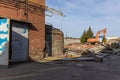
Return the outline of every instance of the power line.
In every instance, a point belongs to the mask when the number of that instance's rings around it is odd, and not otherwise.
[[[60,27],[62,31],[63,22],[63,19],[61,15],[60,20]],[[61,12],[62,12],[61,8],[59,4],[58,0],[56,0],[57,6],[60,11]]]
[[[57,5],[59,10],[61,11],[61,10],[58,0],[56,0]]]

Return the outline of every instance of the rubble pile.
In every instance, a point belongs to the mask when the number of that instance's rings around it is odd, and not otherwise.
[[[109,39],[107,42],[107,44],[118,43],[120,43],[120,38],[116,39]]]
[[[83,61],[93,61],[102,62],[108,59],[110,59],[110,56],[113,55],[119,55],[120,57],[120,41],[116,42],[112,40],[111,44],[110,45],[108,44],[105,45],[101,44],[91,44],[83,43],[85,44],[76,43],[68,45],[66,45],[65,44],[63,53],[62,58],[61,56],[59,60],[68,61],[68,60],[71,61],[76,61],[76,60],[80,61],[78,60]]]
[[[106,48],[103,46],[99,46],[101,45],[97,46],[93,46],[95,47],[89,49],[89,51],[94,53],[98,53],[104,49]]]
[[[67,49],[68,49],[69,53],[71,51],[75,53],[75,54],[84,55],[88,55],[92,53],[95,54],[93,53],[98,53],[99,52],[105,48],[104,46],[98,44],[94,45],[86,44],[72,44],[64,47]]]

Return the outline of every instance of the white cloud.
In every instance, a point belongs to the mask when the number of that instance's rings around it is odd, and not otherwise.
[[[0,45],[0,49],[4,47]]]
[[[63,0],[65,1],[61,0],[57,0],[61,3],[61,9],[62,7],[65,11],[64,12],[66,16],[63,20],[62,23],[62,29],[66,35],[67,32],[68,34],[69,32],[70,36],[75,37],[79,37],[82,33],[84,29],[88,29],[89,26],[91,26],[94,31],[95,34],[98,30],[99,30],[106,27],[107,29],[107,35],[110,36],[118,36],[120,37],[119,27],[120,23],[120,0]],[[51,23],[56,27],[60,28],[61,30],[61,21],[59,20],[59,16],[53,16],[52,18],[46,17],[46,21]],[[52,6],[52,2],[51,0],[51,4]]]
[[[5,46],[5,44],[8,42],[4,42],[0,45]]]
[[[0,34],[0,39],[3,39],[8,38],[8,34]]]
[[[3,32],[7,32],[8,31],[7,24],[8,23],[2,23],[0,26],[0,32],[3,31]]]

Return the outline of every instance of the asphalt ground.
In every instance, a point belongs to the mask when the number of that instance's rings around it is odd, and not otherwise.
[[[120,80],[120,56],[112,56],[111,59],[107,59],[103,61],[105,62],[99,62],[91,61],[87,62],[75,61],[64,61],[66,62],[57,61],[42,63],[33,62],[19,63],[11,65],[10,67],[5,69],[1,68],[0,71],[0,80]]]

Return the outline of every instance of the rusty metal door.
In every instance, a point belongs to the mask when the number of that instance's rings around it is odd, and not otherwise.
[[[10,21],[9,19],[0,19],[0,65],[4,66],[8,66],[9,62],[9,33],[10,23],[9,25]]]
[[[18,22],[12,21],[12,54],[11,58],[12,62],[15,62],[26,61],[28,56],[28,28],[27,24],[22,22]]]

